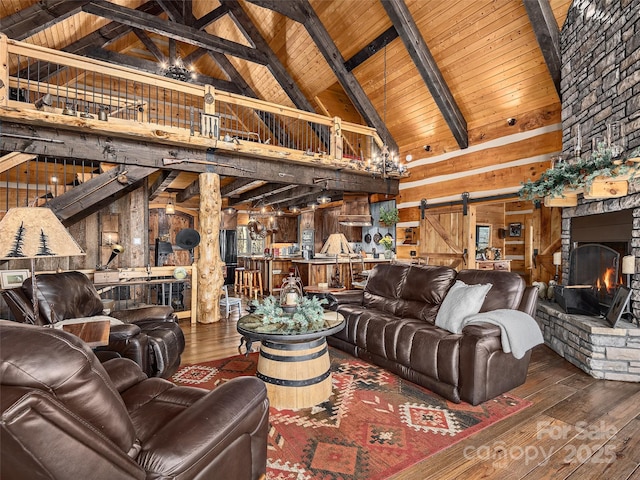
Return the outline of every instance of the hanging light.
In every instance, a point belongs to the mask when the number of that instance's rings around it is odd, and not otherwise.
[[[171,78],[175,80],[184,81],[192,80],[197,77],[192,66],[186,67],[181,57],[177,56],[173,64],[169,64],[165,62],[162,64],[164,76]]]
[[[297,206],[291,206],[288,208],[290,212],[295,214],[300,213],[300,208]]]
[[[318,204],[323,205],[331,202],[331,198],[325,194],[323,194],[317,198],[317,200]]]
[[[391,177],[401,177],[407,175],[406,167],[398,162],[398,158],[391,153],[385,140],[378,155],[372,160],[368,160],[365,170],[370,172],[375,176],[379,175],[384,178]],[[383,122],[386,126],[387,100],[387,45],[385,41],[384,50],[384,64],[383,95]]]
[[[172,203],[172,198],[170,197],[165,207],[165,213],[168,214],[175,214],[175,206],[173,202]]]

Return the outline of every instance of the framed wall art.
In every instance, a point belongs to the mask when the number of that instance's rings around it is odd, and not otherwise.
[[[0,285],[2,289],[6,289],[15,288],[21,286],[24,280],[30,276],[29,270],[7,270],[0,272]]]

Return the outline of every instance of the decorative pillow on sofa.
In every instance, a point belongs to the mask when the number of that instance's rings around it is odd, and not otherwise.
[[[453,333],[461,333],[462,329],[463,320],[467,317],[478,313],[488,292],[491,288],[493,284],[480,284],[468,285],[457,279],[455,283],[448,291],[438,311],[435,322],[436,326],[447,330]]]

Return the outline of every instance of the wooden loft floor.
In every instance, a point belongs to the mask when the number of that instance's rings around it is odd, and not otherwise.
[[[538,346],[534,350],[526,383],[511,392],[516,395],[530,400],[533,405],[395,476],[394,480],[425,480],[490,479],[500,480],[567,479],[571,480],[596,479],[640,479],[640,384],[597,380],[567,362],[545,346]],[[236,328],[238,313],[234,311],[229,319],[215,324],[191,324],[181,321],[187,342],[182,364],[201,362],[235,355],[240,341]]]

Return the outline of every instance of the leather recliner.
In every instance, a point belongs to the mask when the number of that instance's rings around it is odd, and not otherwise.
[[[3,480],[32,479],[206,479],[219,478],[244,480],[260,478],[266,471],[268,423],[268,402],[264,383],[255,377],[242,377],[230,380],[211,391],[193,387],[182,387],[160,378],[148,378],[135,363],[128,359],[119,358],[100,363],[89,347],[77,337],[60,330],[0,320],[0,476]]]
[[[119,356],[135,361],[147,375],[168,378],[176,371],[180,364],[180,358],[185,346],[184,334],[178,323],[173,308],[169,306],[145,306],[143,307],[111,312],[108,316],[123,324],[116,325],[112,323],[108,345],[95,349],[101,359]],[[21,287],[3,291],[2,296],[18,322],[42,325],[58,325],[66,320],[83,319],[88,321],[99,316],[103,319],[103,304],[93,284],[85,274],[76,271],[37,275],[37,296],[39,313],[37,323],[33,310],[32,279],[26,279]]]

